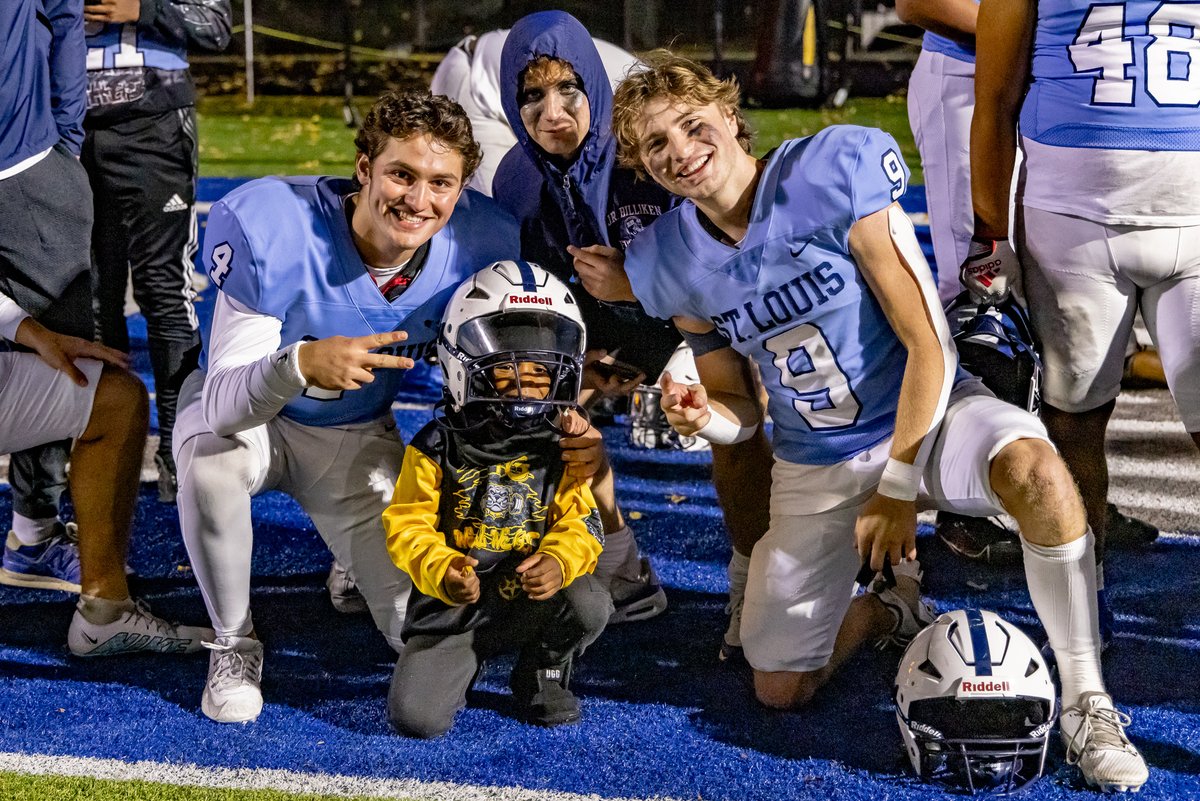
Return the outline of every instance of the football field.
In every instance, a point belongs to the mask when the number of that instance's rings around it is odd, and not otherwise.
[[[584,708],[581,724],[546,731],[517,721],[506,686],[511,660],[491,661],[450,734],[429,742],[393,735],[384,709],[393,656],[367,617],[339,615],[330,605],[323,584],[331,559],[306,516],[285,496],[271,492],[254,500],[255,544],[252,598],[257,629],[266,643],[263,714],[255,724],[213,724],[198,710],[207,656],[75,659],[64,648],[73,597],[0,586],[0,799],[164,799],[250,801],[333,797],[437,800],[734,799],[937,799],[943,794],[908,778],[890,699],[898,652],[863,651],[812,708],[796,713],[769,712],[754,703],[746,673],[715,659],[724,618],[727,549],[704,454],[634,450],[619,423],[604,429],[618,474],[618,494],[644,551],[654,562],[670,598],[670,609],[656,620],[609,629],[577,666],[572,685]],[[1119,634],[1104,659],[1111,692],[1134,719],[1130,732],[1152,766],[1142,799],[1200,799],[1200,460],[1163,389],[1124,394],[1109,439],[1114,501],[1165,530],[1149,549],[1113,552],[1106,571]],[[215,103],[202,110],[203,172],[207,177],[350,170],[351,134],[340,122],[340,104],[276,105],[254,112]],[[172,507],[158,503],[152,484],[143,485],[130,562],[138,574],[133,590],[169,619],[198,623],[205,617]],[[991,569],[950,556],[923,522],[919,541],[928,594],[941,610],[973,605],[998,611],[1041,639],[1020,568]],[[902,101],[850,101],[847,119],[830,119],[825,112],[761,112],[764,147],[835,121],[880,125],[893,131],[914,164]],[[1032,800],[1091,798],[1063,757],[1056,733],[1046,777],[1022,797]],[[394,412],[407,439],[429,418],[430,390],[416,380]],[[130,317],[137,371],[152,385],[142,317]],[[905,206],[921,220],[922,192],[915,186]],[[11,513],[11,493],[0,485],[0,521]],[[201,295],[201,321],[211,315],[212,287]],[[205,183],[201,196],[212,200],[227,184]]]

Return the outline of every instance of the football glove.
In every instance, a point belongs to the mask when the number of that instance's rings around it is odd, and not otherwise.
[[[960,268],[960,281],[976,304],[998,304],[1006,300],[1017,286],[1021,274],[1017,257],[1007,239],[997,240],[972,238],[967,258]]]

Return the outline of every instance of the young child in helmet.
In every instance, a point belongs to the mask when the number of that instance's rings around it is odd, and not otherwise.
[[[588,424],[576,409],[585,339],[581,315],[567,287],[537,265],[510,261],[494,263],[459,286],[446,309],[437,352],[446,380],[446,397],[435,416],[409,443],[392,503],[382,516],[393,561],[411,576],[414,586],[403,631],[405,646],[397,662],[389,694],[389,717],[400,733],[433,738],[449,730],[483,661],[506,651],[519,653],[510,682],[521,718],[546,726],[579,720],[579,704],[567,688],[574,656],[600,635],[613,608],[608,592],[591,576],[603,543],[602,527],[591,491],[583,480],[565,476],[558,443],[562,433],[581,434]]]

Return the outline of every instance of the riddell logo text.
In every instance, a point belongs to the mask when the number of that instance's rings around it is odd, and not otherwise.
[[[533,295],[522,296],[516,295],[510,295],[508,301],[512,304],[526,304],[553,305],[552,298]]]
[[[962,692],[1009,692],[1010,686],[1007,681],[982,681],[972,682],[964,679],[961,686]]]

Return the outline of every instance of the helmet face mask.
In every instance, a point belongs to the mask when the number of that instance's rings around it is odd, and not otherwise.
[[[1010,794],[1027,786],[1042,776],[1056,709],[1054,685],[1039,650],[1025,634],[990,611],[958,610],[944,614],[916,636],[905,652],[896,681],[895,701],[897,720],[913,770],[922,779],[964,793]]]
[[[454,294],[446,310],[438,342],[438,355],[445,377],[446,406],[471,426],[495,420],[518,430],[534,430],[554,421],[560,411],[577,408],[586,335],[578,308],[567,287],[536,264],[508,261],[494,263],[465,281]]]

